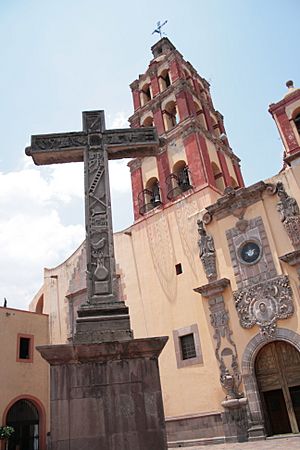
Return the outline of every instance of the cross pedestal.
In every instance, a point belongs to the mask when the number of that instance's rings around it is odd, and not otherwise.
[[[26,154],[32,157],[36,165],[84,161],[87,270],[87,299],[78,312],[74,342],[69,344],[38,347],[42,357],[50,363],[51,395],[51,450],[163,450],[167,449],[158,362],[158,357],[167,341],[167,337],[133,339],[127,306],[117,296],[108,168],[108,159],[143,157],[155,155],[159,147],[159,140],[155,128],[105,130],[104,111],[83,112],[83,131],[79,132],[39,135],[31,136],[31,146],[26,149]]]

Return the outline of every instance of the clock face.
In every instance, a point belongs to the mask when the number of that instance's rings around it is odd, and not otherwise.
[[[260,258],[261,254],[261,248],[256,242],[250,241],[242,245],[239,252],[242,262],[249,264],[253,264],[257,262]]]

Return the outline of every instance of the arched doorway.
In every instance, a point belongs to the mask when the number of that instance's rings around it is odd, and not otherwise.
[[[13,436],[9,441],[8,450],[39,450],[40,420],[38,410],[34,404],[29,399],[20,399],[11,406],[7,413],[6,420],[6,424],[11,426],[16,430]]]
[[[300,352],[292,345],[283,341],[273,341],[262,347],[255,360],[255,372],[263,411],[266,433],[269,435],[289,433],[298,433],[300,428]]]

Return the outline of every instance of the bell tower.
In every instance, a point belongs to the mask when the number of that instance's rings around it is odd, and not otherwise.
[[[215,201],[228,186],[239,188],[244,186],[238,158],[231,149],[226,133],[222,115],[214,107],[211,97],[209,83],[199,75],[192,65],[183,58],[168,38],[164,37],[151,47],[153,57],[146,72],[130,84],[133,98],[134,113],[129,120],[132,127],[144,127],[155,126],[164,143],[158,156],[132,160],[129,164],[131,174],[135,221],[141,219],[150,211],[162,209],[183,196],[187,196],[201,191],[210,203]]]
[[[280,134],[285,149],[284,156],[284,163],[290,165],[300,165],[300,89],[293,86],[293,81],[289,80],[286,84],[288,90],[283,99],[275,104],[270,104],[269,111],[274,119]]]

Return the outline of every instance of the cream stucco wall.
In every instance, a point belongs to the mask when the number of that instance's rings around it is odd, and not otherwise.
[[[70,323],[69,318],[70,300],[67,296],[70,290],[70,282],[72,279],[77,268],[79,258],[84,250],[84,242],[65,262],[54,268],[44,268],[44,283],[42,287],[31,302],[29,306],[29,311],[36,311],[38,302],[43,294],[43,313],[48,314],[49,318],[49,340],[51,344],[66,343],[70,335]],[[86,277],[84,273],[82,277]]]
[[[115,251],[121,278],[122,288],[125,300],[130,309],[132,327],[136,337],[168,335],[169,340],[160,358],[160,366],[166,417],[203,413],[209,411],[220,411],[220,405],[223,395],[219,385],[219,375],[217,363],[214,354],[214,348],[204,305],[199,296],[192,289],[207,283],[198,258],[197,233],[196,222],[200,212],[206,204],[201,192],[178,202],[161,213],[153,214],[140,223],[131,227],[130,232],[115,234]],[[173,337],[173,331],[194,324],[198,325],[203,356],[203,364],[177,369]],[[177,263],[182,263],[183,273],[176,276],[175,267]]]
[[[187,193],[162,210],[149,212],[144,219],[123,232],[116,233],[114,237],[117,271],[120,275],[122,297],[130,309],[131,324],[136,338],[142,337],[168,335],[169,340],[159,359],[165,411],[167,417],[193,416],[210,412],[223,411],[221,403],[225,395],[219,382],[220,372],[215,355],[215,346],[214,331],[210,323],[210,313],[207,299],[194,292],[193,289],[208,283],[198,255],[198,246],[197,219],[202,217],[205,207],[218,199],[218,195],[208,188],[191,194]],[[260,200],[246,208],[244,219],[262,218],[276,269],[278,274],[288,274],[294,295],[295,313],[291,319],[279,321],[278,325],[300,333],[298,278],[294,268],[280,261],[278,257],[293,250],[277,210],[278,197],[264,192]],[[31,309],[35,310],[40,294],[44,294],[44,311],[48,313],[51,332],[49,340],[53,343],[66,342],[69,335],[70,324],[69,305],[71,299],[67,297],[70,287],[70,281],[78,268],[78,261],[84,250],[82,245],[66,262],[53,269],[45,269],[45,282],[43,288],[32,302]],[[213,220],[207,227],[207,232],[213,236],[217,255],[218,278],[228,278],[231,286],[224,291],[225,306],[229,313],[232,336],[237,348],[238,358],[240,366],[246,346],[253,337],[259,333],[259,328],[244,329],[240,325],[233,299],[233,292],[237,289],[225,231],[234,227],[237,219],[234,215],[230,214],[223,219]],[[173,331],[194,325],[198,327],[204,363],[177,368]],[[295,197],[300,205],[300,166],[295,166],[266,181],[273,183],[282,181],[289,195]],[[176,276],[175,265],[182,264],[183,273]]]

